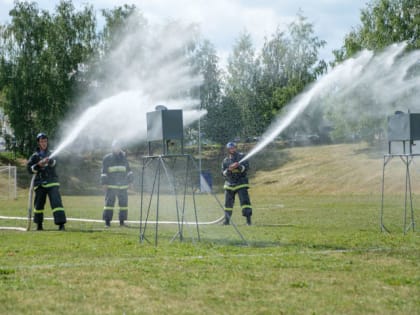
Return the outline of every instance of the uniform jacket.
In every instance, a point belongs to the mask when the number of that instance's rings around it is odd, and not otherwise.
[[[132,180],[133,173],[132,173],[127,159],[125,153],[122,151],[116,154],[112,153],[107,154],[103,159],[102,165],[101,180],[101,185],[108,185],[109,188],[113,188],[122,189],[128,188],[128,184],[133,181]]]
[[[239,152],[235,152],[232,156],[228,156],[223,160],[222,165],[222,173],[225,178],[225,188],[238,186],[245,187],[249,187],[248,182],[247,172],[249,169],[249,165],[248,161],[244,161],[240,163],[239,167],[230,171],[228,170],[229,165],[235,162],[239,162],[244,156],[244,154]]]
[[[52,152],[47,149],[46,151],[41,151],[38,147],[37,151],[32,154],[27,163],[27,169],[30,174],[36,174],[34,185],[36,186],[40,185],[47,186],[50,184],[58,184],[58,177],[55,170],[56,163],[56,159],[50,159],[48,164],[44,167],[40,167],[37,163],[44,158],[50,156]]]

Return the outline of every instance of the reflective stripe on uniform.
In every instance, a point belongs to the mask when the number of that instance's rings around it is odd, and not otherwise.
[[[34,191],[38,189],[40,186],[44,188],[57,187],[61,185],[57,182],[58,183],[53,183],[43,184],[35,186],[34,187]]]
[[[116,185],[109,185],[106,187],[113,189],[128,189],[128,185],[120,185],[122,186]]]
[[[110,173],[121,172],[126,172],[126,166],[111,166],[108,168],[108,172]]]
[[[53,213],[57,211],[64,211],[64,208],[60,207],[52,209],[52,211]]]
[[[110,206],[106,206],[105,205],[104,210],[113,210],[114,209],[113,205],[112,207]]]
[[[44,213],[44,209],[36,210],[35,208],[34,213]]]
[[[224,189],[229,190],[235,191],[242,188],[249,188],[249,184],[241,184],[243,185],[232,186],[224,185]]]
[[[241,206],[241,209],[247,208],[251,208],[251,205],[247,204],[245,204]]]
[[[40,185],[44,188],[48,188],[57,186],[61,186],[60,185],[57,181],[56,183],[52,183],[44,184]]]
[[[122,211],[128,210],[128,207],[120,207],[118,208]]]

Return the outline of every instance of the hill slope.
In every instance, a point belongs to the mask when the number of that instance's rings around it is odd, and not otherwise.
[[[371,148],[365,143],[347,144],[301,147],[283,149],[283,154],[288,160],[282,165],[277,168],[267,171],[257,170],[251,181],[254,193],[293,193],[300,194],[304,193],[331,194],[351,193],[358,194],[380,194],[382,185],[383,156],[385,151]],[[391,193],[405,193],[405,165],[399,157],[394,157],[386,164],[385,173],[385,191]],[[412,189],[415,194],[420,192],[419,166],[414,159],[411,164],[410,169]]]
[[[297,194],[380,194],[381,190],[384,149],[373,148],[363,142],[356,144],[344,144],[286,148],[277,144],[272,144],[250,159],[250,181],[253,194],[274,194],[278,193]],[[100,169],[100,158],[95,156],[91,158],[77,159],[77,161],[62,161],[59,172],[61,180],[63,194],[102,194],[98,180]],[[385,188],[387,193],[403,194],[405,190],[405,166],[399,157],[395,157],[387,163],[385,175]],[[205,169],[211,172],[213,179],[213,187],[215,192],[222,192],[223,178],[220,171],[220,165],[225,153],[223,150],[209,148],[204,152],[203,165]],[[410,166],[412,189],[413,193],[420,193],[420,163],[414,158]],[[18,180],[21,191],[26,194],[27,187],[30,177],[27,173],[22,161],[18,171]],[[140,171],[139,158],[132,158],[132,168]],[[251,144],[238,146],[240,150],[246,153],[251,149]],[[0,186],[5,186],[7,179],[0,175]]]

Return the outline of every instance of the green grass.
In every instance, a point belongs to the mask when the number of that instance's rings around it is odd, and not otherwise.
[[[231,226],[203,225],[199,227],[201,242],[193,226],[184,227],[184,241],[180,242],[176,225],[158,225],[158,246],[154,245],[154,225],[147,226],[146,241],[140,242],[138,224],[124,229],[114,225],[106,231],[101,223],[69,221],[65,233],[58,232],[51,221],[45,221],[45,232],[0,230],[0,314],[420,314],[420,239],[418,228],[404,232],[404,189],[405,181],[403,165],[397,158],[388,164],[384,212],[384,223],[391,233],[381,232],[379,212],[381,204],[382,153],[361,144],[294,148],[262,154],[250,162],[253,167],[251,197],[254,208],[253,226],[246,226],[237,205],[233,217],[240,234]],[[68,217],[101,219],[103,200],[101,196],[62,196]],[[199,221],[211,221],[220,216],[222,211],[213,198],[198,194],[197,201]],[[0,200],[0,216],[26,216],[26,190],[21,188],[18,200]],[[419,225],[420,183],[417,164],[412,162],[414,220]],[[162,194],[159,219],[174,220],[174,201]],[[130,195],[129,220],[139,220],[139,196]],[[0,220],[2,226],[26,226],[25,220]],[[156,214],[153,207],[150,219]]]
[[[255,207],[254,226],[247,227],[235,208],[234,219],[249,245],[245,246],[232,227],[210,226],[201,228],[201,242],[189,239],[169,241],[173,231],[162,226],[159,231],[159,246],[146,242],[139,243],[139,229],[114,227],[105,231],[101,225],[92,225],[70,222],[65,233],[57,232],[50,221],[46,223],[48,232],[26,232],[0,231],[0,314],[418,314],[420,309],[420,239],[417,232],[402,233],[402,201],[400,196],[389,196],[386,206],[395,210],[386,212],[385,222],[392,233],[381,233],[379,227],[379,214],[380,198],[376,195],[293,195],[289,194],[267,195],[252,195]],[[78,207],[85,205],[85,211],[101,213],[101,198],[64,196],[67,211],[76,215]],[[2,207],[18,212],[25,208],[26,201],[22,198],[15,201],[4,201]]]

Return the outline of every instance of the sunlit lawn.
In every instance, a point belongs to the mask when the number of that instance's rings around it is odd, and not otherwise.
[[[105,230],[102,223],[69,222],[65,233],[58,232],[50,221],[46,222],[47,231],[41,232],[0,231],[0,314],[418,314],[420,309],[420,240],[417,229],[403,234],[403,197],[390,195],[386,203],[384,222],[392,233],[381,233],[379,226],[380,197],[376,195],[254,195],[254,226],[247,227],[237,208],[233,214],[238,231],[232,226],[200,225],[200,242],[194,229],[186,226],[184,242],[180,242],[176,227],[159,225],[157,247],[154,243],[154,224],[150,228],[147,240],[140,242],[138,225],[134,224],[129,228],[121,228],[115,225],[109,230]],[[83,197],[63,196],[68,216],[101,218],[102,196]],[[26,213],[26,199],[22,198],[15,201],[2,201],[0,213]],[[138,197],[131,196],[131,220],[138,220]],[[1,220],[2,225],[25,225],[25,221]],[[200,201],[198,213],[199,219],[203,208],[208,212],[209,201]],[[218,217],[222,211],[216,208],[213,217]],[[415,210],[415,220],[419,221],[419,212]]]

